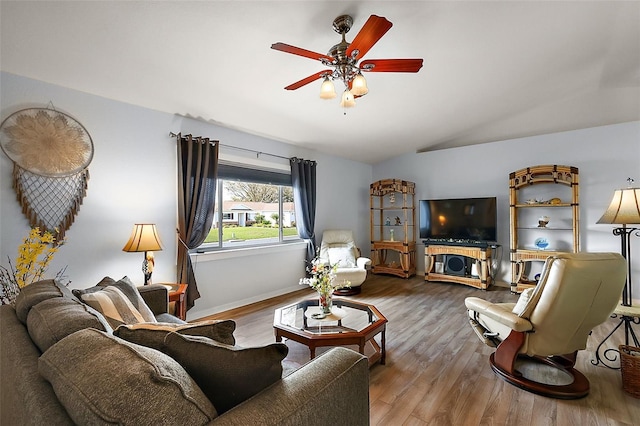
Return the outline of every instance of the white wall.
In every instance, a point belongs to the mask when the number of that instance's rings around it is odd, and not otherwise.
[[[121,252],[135,222],[156,222],[165,250],[155,253],[156,265],[153,282],[173,282],[176,275],[176,140],[168,136],[170,132],[180,132],[217,139],[222,143],[288,157],[295,156],[317,161],[318,208],[316,215],[316,231],[319,241],[325,228],[341,227],[353,229],[365,252],[369,251],[368,216],[368,186],[371,180],[371,166],[316,152],[192,119],[142,108],[2,72],[0,78],[1,87],[0,112],[2,119],[23,108],[44,107],[51,101],[55,108],[70,115],[83,124],[93,139],[95,154],[91,164],[87,195],[73,224],[67,233],[67,242],[56,255],[49,269],[51,274],[66,266],[72,289],[94,286],[105,275],[117,278],[127,275],[140,285],[143,280],[141,268],[143,254]],[[198,259],[196,272],[202,297],[189,312],[190,319],[299,288],[298,279],[304,274],[303,245],[297,251],[286,250],[232,258]],[[0,155],[0,264],[7,266],[6,257],[15,258],[17,247],[28,233],[29,225],[18,204],[12,185],[12,162],[4,155]]]
[[[612,235],[613,225],[597,225],[597,221],[608,206],[615,189],[626,187],[626,178],[631,177],[636,180],[635,187],[640,186],[640,122],[628,123],[497,142],[482,145],[406,155],[391,159],[373,166],[373,180],[394,177],[416,182],[416,199],[496,196],[498,203],[498,242],[503,246],[503,260],[499,279],[510,282],[509,245],[509,204],[508,177],[509,173],[525,167],[541,164],[559,164],[579,167],[580,185],[580,238],[582,251],[620,251],[620,238]],[[634,298],[640,298],[640,238],[632,237],[632,252],[637,254],[632,258]],[[418,244],[418,269],[424,272],[423,244]]]
[[[619,239],[611,234],[612,226],[594,224],[609,204],[614,189],[623,187],[628,175],[640,182],[640,122],[629,123],[418,154],[408,154],[371,166],[319,153],[202,121],[125,104],[2,72],[0,76],[0,112],[2,120],[19,109],[45,106],[51,101],[56,108],[71,115],[84,125],[93,138],[96,153],[89,168],[91,176],[87,196],[73,225],[67,233],[67,242],[56,256],[50,268],[51,274],[65,266],[74,288],[90,287],[107,275],[117,278],[127,275],[141,284],[142,253],[122,253],[133,224],[144,221],[157,222],[165,250],[156,253],[155,282],[175,280],[176,178],[176,146],[168,132],[182,132],[217,139],[226,144],[288,157],[295,156],[318,161],[316,231],[318,244],[324,229],[351,228],[364,254],[369,253],[369,183],[380,179],[399,178],[416,182],[417,199],[477,196],[498,196],[498,238],[504,249],[502,276],[508,282],[508,173],[520,168],[537,164],[566,164],[580,168],[581,238],[583,251],[619,251]],[[254,251],[235,257],[210,255],[197,258],[196,272],[202,297],[189,312],[189,320],[299,288],[297,283],[304,270],[302,245],[272,252]],[[12,185],[12,161],[0,154],[0,264],[5,265],[7,257],[15,258],[17,247],[28,232],[28,224],[18,205]],[[634,295],[640,295],[640,254],[633,259]],[[632,237],[633,253],[640,253],[638,238]],[[418,256],[418,270],[424,270],[423,257]]]

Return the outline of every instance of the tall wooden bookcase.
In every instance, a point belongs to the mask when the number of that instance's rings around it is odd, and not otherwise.
[[[408,278],[416,274],[415,183],[396,179],[387,179],[375,182],[370,185],[370,229],[372,257],[372,272],[376,274],[391,274],[404,278]]]
[[[561,252],[571,252],[575,253],[579,251],[579,174],[578,167],[558,165],[540,165],[525,168],[509,174],[510,201],[510,250],[511,272],[511,291],[518,292],[536,285],[536,280],[525,276],[527,262],[544,262],[548,257]],[[546,216],[549,220],[548,224],[540,223],[539,219]]]

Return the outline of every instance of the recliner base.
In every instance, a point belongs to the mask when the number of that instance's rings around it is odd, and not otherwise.
[[[588,395],[590,389],[590,385],[586,376],[574,368],[571,362],[565,358],[561,357],[531,357],[524,355],[519,355],[518,358],[525,358],[532,361],[549,365],[562,371],[573,377],[573,382],[566,385],[554,385],[537,382],[526,378],[520,373],[516,369],[512,375],[495,364],[495,353],[490,355],[490,363],[493,370],[496,374],[504,380],[522,389],[542,396],[560,399],[577,399],[582,398]]]
[[[342,296],[346,296],[360,294],[361,292],[361,286],[356,286],[352,287],[346,287],[334,290],[334,294],[337,295]]]

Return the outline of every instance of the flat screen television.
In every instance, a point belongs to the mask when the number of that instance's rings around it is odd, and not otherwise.
[[[497,230],[496,197],[419,200],[419,226],[421,239],[442,240],[446,239],[493,242],[497,241]]]

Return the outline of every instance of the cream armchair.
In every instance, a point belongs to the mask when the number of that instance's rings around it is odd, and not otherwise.
[[[589,380],[574,368],[577,352],[586,348],[587,338],[593,328],[607,320],[619,301],[626,278],[626,263],[623,257],[615,253],[578,253],[553,255],[546,261],[537,286],[522,293],[517,303],[492,303],[472,296],[465,300],[472,326],[482,341],[498,348],[490,357],[490,363],[494,372],[509,383],[531,392],[555,398],[572,399],[584,397],[589,393]],[[527,362],[531,366],[532,362],[540,362],[568,373],[572,378],[572,383],[543,383],[535,380],[535,374],[524,373]],[[536,373],[535,363],[534,369],[528,371]]]
[[[365,280],[367,275],[367,266],[371,261],[369,258],[361,257],[360,252],[355,243],[352,231],[348,230],[326,230],[323,234],[319,255],[320,259],[332,265],[338,264],[336,275],[336,280],[338,284],[342,283],[346,281],[350,282],[350,287],[339,288],[335,294],[343,295],[347,295],[360,293],[362,284]]]

